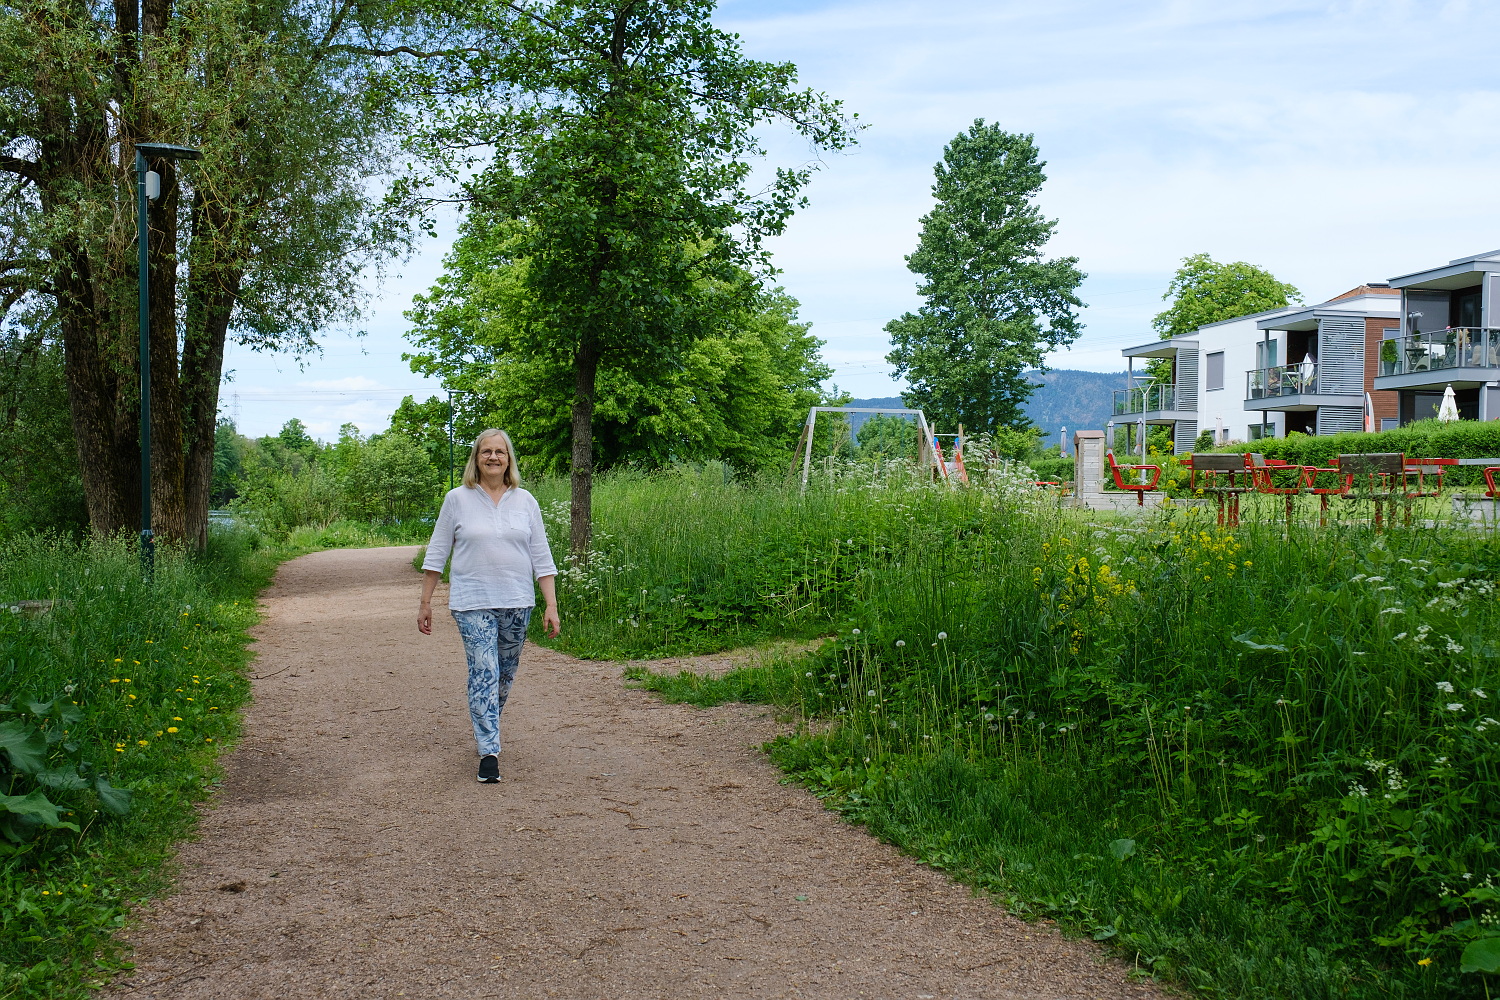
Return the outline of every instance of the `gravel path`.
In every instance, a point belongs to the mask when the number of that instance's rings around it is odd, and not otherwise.
[[[139,998],[609,998],[1102,998],[1160,996],[1089,945],[1019,921],[837,818],[804,790],[778,784],[779,774],[756,747],[779,728],[763,709],[736,705],[708,711],[664,704],[620,684],[620,667],[528,647],[505,717],[501,785],[478,785],[463,690],[461,645],[451,619],[439,615],[433,637],[420,637],[414,623],[420,581],[409,548],[325,551],[285,563],[264,598],[265,618],[257,630],[256,686],[243,741],[226,759],[227,781],[203,816],[200,839],[182,846],[177,894],[146,910],[129,933],[138,969],[107,992]]]

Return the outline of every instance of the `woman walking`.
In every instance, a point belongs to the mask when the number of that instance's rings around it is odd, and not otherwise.
[[[479,757],[477,780],[482,783],[499,782],[500,716],[512,686],[538,587],[543,595],[543,628],[550,638],[561,632],[555,592],[556,567],[551,556],[538,503],[522,486],[511,440],[503,430],[487,429],[475,439],[463,476],[463,485],[446,494],[423,562],[424,582],[417,623],[422,634],[432,634],[432,596],[451,553],[449,606],[464,643],[468,669],[468,700]]]

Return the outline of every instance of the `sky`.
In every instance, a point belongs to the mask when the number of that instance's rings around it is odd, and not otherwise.
[[[839,99],[867,126],[853,151],[824,157],[807,192],[810,202],[774,244],[777,281],[798,299],[840,387],[858,397],[896,395],[903,386],[891,378],[884,324],[921,303],[903,257],[914,250],[922,216],[931,206],[932,169],[946,144],[978,119],[1035,136],[1049,178],[1037,201],[1058,224],[1048,256],[1076,256],[1085,273],[1082,338],[1048,358],[1049,367],[1121,371],[1121,349],[1154,339],[1150,324],[1179,260],[1193,253],[1261,265],[1317,302],[1354,287],[1500,247],[1500,62],[1500,1],[1311,3],[1290,0],[1145,2],[946,0],[940,3],[721,0],[717,23],[741,36],[747,56],[796,64],[802,83]],[[348,421],[367,433],[383,430],[402,395],[441,393],[441,386],[412,374],[401,358],[410,299],[437,279],[455,225],[448,218],[419,254],[371,285],[365,337],[330,332],[322,354],[298,361],[230,348],[221,406],[246,434],[271,434],[293,415],[326,440]],[[769,165],[799,165],[814,154],[797,138],[768,131]]]

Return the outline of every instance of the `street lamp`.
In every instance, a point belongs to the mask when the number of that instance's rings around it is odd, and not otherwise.
[[[143,570],[150,575],[154,566],[154,540],[151,509],[151,475],[149,291],[149,244],[148,201],[160,197],[160,176],[147,168],[147,157],[182,160],[201,160],[201,151],[188,147],[157,143],[136,143],[135,148],[135,164],[137,177],[139,336],[141,482],[141,558]]]

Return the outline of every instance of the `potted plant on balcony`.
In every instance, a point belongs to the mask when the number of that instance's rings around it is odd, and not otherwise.
[[[1382,366],[1382,375],[1393,374],[1398,358],[1398,351],[1395,339],[1387,339],[1382,342],[1380,350],[1380,359]]]

